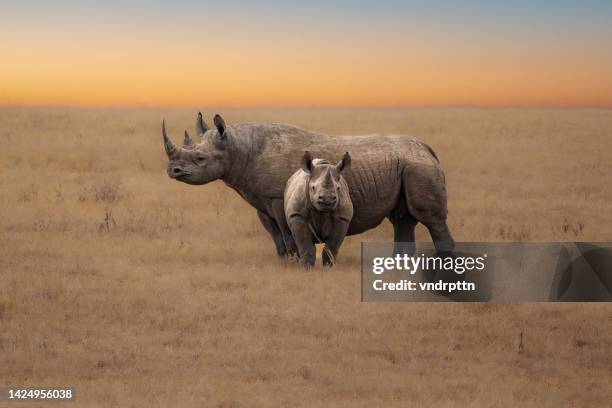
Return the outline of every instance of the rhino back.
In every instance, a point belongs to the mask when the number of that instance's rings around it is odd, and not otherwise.
[[[405,171],[419,173],[419,168],[427,168],[426,173],[441,172],[440,164],[430,148],[413,136],[399,135],[331,136],[302,129],[294,126],[278,124],[254,125],[248,130],[255,145],[249,149],[253,152],[248,160],[248,167],[243,173],[242,188],[247,189],[249,194],[266,199],[283,199],[287,181],[295,172],[304,151],[309,150],[314,157],[325,157],[332,162],[339,161],[344,153],[348,151],[352,158],[351,169],[343,174],[348,184],[354,211],[349,234],[359,233],[379,224],[395,206],[401,189],[403,175]]]

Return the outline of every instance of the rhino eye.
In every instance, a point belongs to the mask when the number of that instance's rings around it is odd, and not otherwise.
[[[201,162],[205,160],[205,157],[203,156],[199,156],[195,159],[199,162]]]
[[[314,191],[315,191],[315,186],[313,186],[315,185],[311,186],[311,190]]]

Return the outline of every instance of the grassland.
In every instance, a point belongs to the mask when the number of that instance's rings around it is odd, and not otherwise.
[[[0,117],[0,386],[71,386],[77,389],[77,406],[165,407],[372,406],[507,407],[605,407],[612,399],[612,307],[608,304],[360,304],[359,247],[360,240],[390,240],[392,230],[388,224],[346,241],[336,269],[299,270],[295,262],[277,259],[273,247],[251,208],[220,182],[194,188],[167,179],[160,130],[162,116],[177,143],[185,126],[192,128],[196,110],[134,110],[2,109]],[[449,193],[449,223],[457,241],[575,240],[604,241],[612,240],[612,110],[226,110],[221,110],[228,124],[247,121],[287,122],[336,134],[398,132],[415,134],[435,148],[446,170]],[[427,232],[419,226],[417,238],[428,241]]]

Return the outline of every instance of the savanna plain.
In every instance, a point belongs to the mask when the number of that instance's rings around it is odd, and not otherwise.
[[[188,186],[167,178],[160,128],[164,116],[174,143],[180,143],[185,126],[193,132],[197,109],[1,109],[0,120],[0,386],[68,386],[76,389],[76,407],[169,407],[372,406],[503,407],[609,407],[612,400],[612,307],[608,304],[520,304],[360,303],[360,241],[391,241],[392,229],[387,220],[375,230],[346,239],[334,270],[319,266],[305,273],[294,260],[279,259],[254,210],[220,181],[204,186]],[[457,241],[608,241],[612,239],[612,110],[355,109],[218,109],[228,124],[243,122],[285,122],[338,135],[395,132],[414,134],[435,148],[446,172],[449,197],[449,224]],[[425,229],[418,226],[417,239],[430,240]],[[209,122],[216,109],[203,111]]]

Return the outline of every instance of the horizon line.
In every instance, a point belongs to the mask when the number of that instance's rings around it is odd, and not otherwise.
[[[578,109],[601,110],[607,110],[612,109],[612,105],[600,104],[555,105],[539,104],[494,105],[464,104],[418,105],[237,105],[204,105],[197,107],[197,105],[148,105],[144,104],[140,105],[135,104],[117,105],[91,104],[93,105],[73,105],[69,104],[63,105],[35,105],[0,105],[0,109],[170,109],[175,110],[194,109],[198,110],[221,109],[229,109],[233,110],[240,109],[311,109],[315,110],[336,109],[369,109],[373,110],[412,109],[548,109],[569,110]]]

